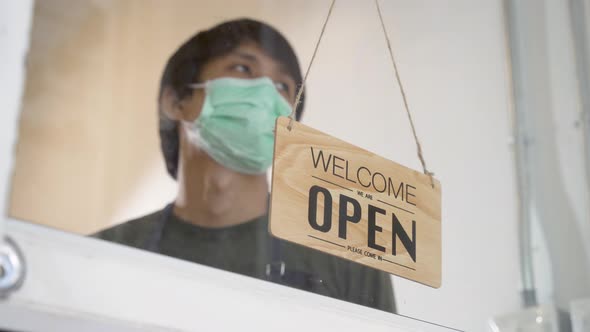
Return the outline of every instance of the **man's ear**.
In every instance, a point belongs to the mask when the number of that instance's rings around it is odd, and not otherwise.
[[[173,120],[179,121],[184,118],[183,111],[183,106],[178,97],[176,93],[173,89],[169,87],[164,87],[160,100],[160,106],[163,113],[169,118]]]
[[[160,107],[162,108],[162,112],[168,117],[173,120],[180,121],[192,121],[199,116],[203,104],[204,96],[204,91],[194,91],[192,95],[186,97],[181,100],[173,89],[169,87],[165,87],[160,101]]]

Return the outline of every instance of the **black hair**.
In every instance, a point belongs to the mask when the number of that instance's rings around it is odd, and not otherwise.
[[[159,100],[162,96],[164,88],[171,88],[179,101],[191,95],[193,90],[186,85],[196,82],[205,63],[215,58],[226,55],[245,42],[254,42],[266,54],[283,65],[296,84],[296,93],[301,86],[302,78],[298,60],[292,48],[286,39],[274,28],[264,23],[250,19],[239,19],[222,23],[207,30],[199,32],[179,47],[168,61],[161,78]],[[176,179],[178,167],[179,151],[179,144],[178,121],[168,118],[159,107],[159,131],[161,143],[161,149],[165,160],[168,173]],[[302,93],[301,100],[296,109],[296,119],[299,120],[302,114],[304,105],[304,93]]]

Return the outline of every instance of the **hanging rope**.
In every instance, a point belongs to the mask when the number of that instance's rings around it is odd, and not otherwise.
[[[431,181],[431,185],[434,189],[434,184],[433,177],[434,173],[428,171],[425,160],[423,154],[421,144],[418,138],[413,120],[408,104],[407,99],[401,80],[397,66],[392,49],[391,43],[385,26],[380,7],[378,0],[375,1],[381,24],[386,40],[391,60],[392,61],[396,78],[402,97],[404,105],[411,127],[417,148],[417,154],[422,166],[424,174],[428,175]]]
[[[317,42],[311,59],[307,69],[302,83],[296,96],[295,103],[289,116],[290,120],[288,126],[289,132],[292,128],[292,124],[295,119],[296,110],[299,105],[301,101],[301,97],[304,90],[305,84],[313,62],[315,58],[321,41],[323,36],[334,6],[336,0],[332,0],[331,4],[329,8],[328,14],[325,20],[322,28],[321,33]]]
[[[417,149],[417,154],[422,166],[424,174],[430,177],[432,189],[434,187],[433,172],[428,171],[422,149],[420,141],[418,137],[410,110],[405,92],[399,73],[388,34],[385,25],[378,0],[375,0],[375,2],[381,24],[385,37],[391,60],[393,64],[395,75],[402,97],[404,105],[410,124],[416,145]],[[293,122],[295,119],[296,110],[299,105],[310,70],[313,63],[330,17],[336,0],[332,0],[327,16],[325,20],[318,40],[315,46],[313,54],[304,76],[303,81],[298,91],[292,111],[289,116],[290,120],[287,128],[291,132]]]

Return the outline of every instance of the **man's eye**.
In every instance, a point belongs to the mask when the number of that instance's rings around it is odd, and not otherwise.
[[[238,65],[234,65],[233,68],[235,70],[242,73],[251,73],[249,66],[240,64],[236,64]]]
[[[289,92],[289,88],[287,84],[281,82],[277,82],[276,81],[275,86],[277,89],[277,90],[285,92]]]

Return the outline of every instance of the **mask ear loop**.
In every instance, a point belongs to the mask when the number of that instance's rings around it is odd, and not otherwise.
[[[291,131],[293,122],[295,119],[295,114],[298,107],[301,101],[301,98],[310,69],[315,58],[320,44],[330,17],[336,0],[332,0],[331,4],[329,8],[328,14],[325,20],[318,40],[315,46],[313,54],[307,69],[302,83],[299,89],[290,115],[289,116],[290,120],[287,127],[289,131]]]
[[[207,84],[208,83],[191,83],[186,86],[192,89],[198,89],[205,88]]]

